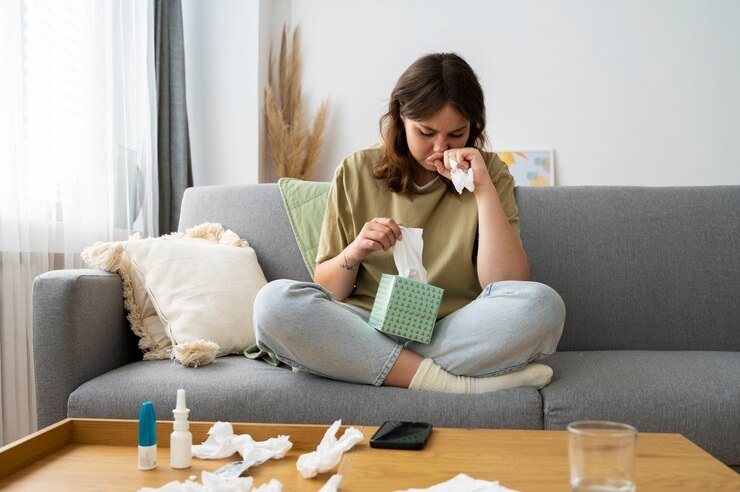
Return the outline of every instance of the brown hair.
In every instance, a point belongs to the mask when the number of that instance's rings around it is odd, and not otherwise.
[[[485,131],[485,107],[483,90],[474,71],[463,58],[454,53],[434,53],[421,57],[405,70],[398,80],[390,96],[388,112],[380,118],[380,129],[384,144],[383,154],[379,163],[374,167],[374,177],[385,180],[391,191],[408,191],[411,187],[414,169],[417,164],[408,147],[402,116],[414,120],[425,120],[435,115],[447,104],[452,105],[462,116],[470,121],[470,132],[466,147],[483,148],[486,142]],[[455,191],[450,181],[446,179],[448,190]]]

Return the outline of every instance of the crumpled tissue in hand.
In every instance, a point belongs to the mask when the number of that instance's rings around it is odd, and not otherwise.
[[[438,484],[428,488],[420,489],[415,488],[409,489],[403,492],[516,492],[515,490],[504,487],[497,481],[492,482],[483,480],[475,479],[463,473],[462,473],[447,481]]]
[[[159,488],[151,488],[147,487],[139,489],[139,492],[251,492],[282,492],[283,488],[282,483],[275,479],[271,479],[269,482],[254,488],[253,477],[223,477],[207,471],[203,471],[201,475],[202,484],[196,483],[196,476],[191,476],[188,480],[183,482],[175,481],[170,482]]]
[[[450,159],[451,173],[451,180],[458,193],[461,194],[465,188],[472,192],[474,191],[474,173],[472,168],[470,168],[466,171],[458,168],[458,163],[455,159]]]
[[[296,465],[298,470],[304,478],[312,478],[335,467],[339,462],[343,453],[349,450],[363,439],[363,434],[357,429],[353,427],[347,428],[341,438],[337,440],[336,434],[341,424],[341,419],[334,422],[326,432],[316,451],[301,455],[298,459]]]
[[[289,436],[280,435],[276,438],[271,438],[265,441],[254,441],[249,434],[235,435],[231,423],[218,421],[208,431],[209,437],[202,445],[192,445],[192,453],[196,458],[205,459],[218,459],[228,457],[237,452],[242,456],[243,461],[258,465],[269,459],[282,459],[292,447]]]

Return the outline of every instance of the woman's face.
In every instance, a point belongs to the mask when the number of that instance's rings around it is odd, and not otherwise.
[[[436,114],[427,120],[417,121],[402,117],[406,134],[407,144],[412,155],[420,166],[418,177],[428,177],[422,181],[427,182],[438,174],[434,164],[426,161],[427,157],[435,153],[455,148],[463,148],[467,142],[470,130],[470,122],[466,119],[456,110],[451,105],[447,104]]]

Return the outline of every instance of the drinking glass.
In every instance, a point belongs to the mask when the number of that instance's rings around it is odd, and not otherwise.
[[[631,492],[635,490],[634,475],[635,455],[637,431],[635,427],[621,423],[605,421],[579,421],[571,423],[567,426],[569,438],[570,489],[575,492],[597,491],[620,492]]]

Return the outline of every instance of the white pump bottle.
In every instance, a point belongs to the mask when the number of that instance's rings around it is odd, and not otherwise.
[[[178,389],[176,408],[173,410],[174,420],[173,426],[174,430],[171,434],[170,439],[170,464],[173,469],[183,469],[191,467],[192,459],[192,435],[189,429],[189,424],[188,420],[189,410],[186,406],[185,389]]]

